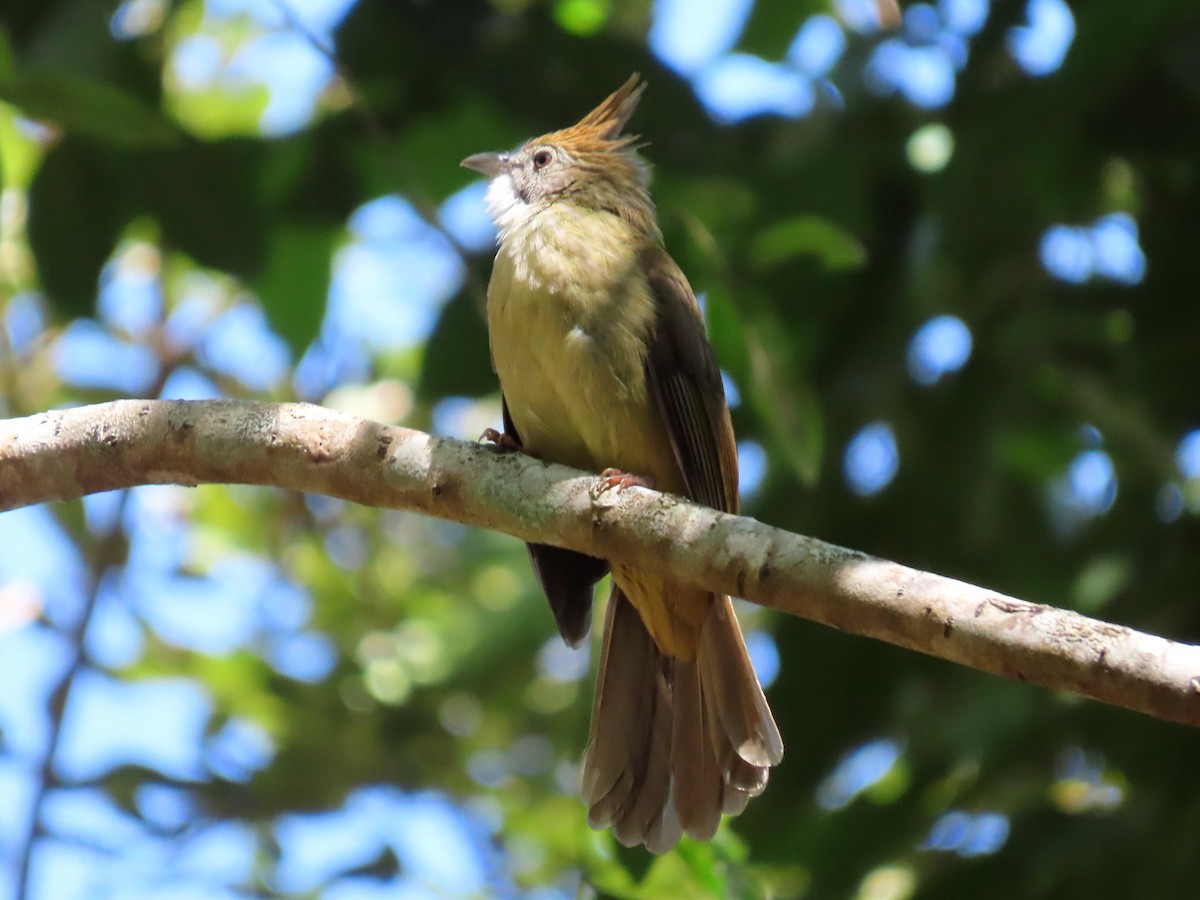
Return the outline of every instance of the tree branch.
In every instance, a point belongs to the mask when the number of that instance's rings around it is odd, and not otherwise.
[[[416,511],[658,570],[680,581],[727,593],[788,613],[1010,678],[1077,693],[1163,719],[1200,727],[1200,647],[1179,643],[899,565],[640,488],[595,495],[596,477],[521,455],[367,421],[311,405],[218,401],[137,401],[127,400],[0,421],[0,510],[150,483],[234,483],[271,485],[337,497],[367,505]]]

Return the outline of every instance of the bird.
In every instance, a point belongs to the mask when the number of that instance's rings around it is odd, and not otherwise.
[[[688,280],[664,246],[638,136],[623,133],[646,87],[636,73],[576,124],[529,140],[513,151],[471,154],[460,164],[489,178],[485,201],[497,231],[497,250],[487,292],[487,320],[491,358],[501,388],[503,430],[488,437],[540,459],[600,473],[602,490],[643,484],[734,515],[739,510],[737,447],[720,371],[707,337],[703,316]],[[563,639],[577,647],[588,636],[595,585],[611,571],[600,662],[580,783],[592,828],[610,827],[619,843],[661,853],[675,846],[683,833],[704,841],[715,835],[723,813],[737,814],[766,787],[770,769],[784,756],[782,739],[755,673],[729,596],[674,583],[659,573],[544,544],[528,544],[530,558]]]

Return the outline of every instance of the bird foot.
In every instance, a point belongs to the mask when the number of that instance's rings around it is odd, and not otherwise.
[[[601,472],[598,493],[602,493],[615,488],[618,494],[628,487],[635,486],[653,489],[655,481],[649,477],[643,477],[624,472],[618,469],[610,467]]]
[[[501,450],[505,452],[513,452],[522,450],[522,445],[511,435],[500,432],[493,428],[487,428],[481,434],[479,441],[489,443]]]

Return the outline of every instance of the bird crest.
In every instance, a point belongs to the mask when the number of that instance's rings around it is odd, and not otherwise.
[[[635,111],[646,85],[635,72],[625,83],[573,126],[543,135],[529,143],[548,144],[565,147],[574,154],[584,155],[616,153],[628,149],[637,149],[638,135],[623,135],[622,130]]]

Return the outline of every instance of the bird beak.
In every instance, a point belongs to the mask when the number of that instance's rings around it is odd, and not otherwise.
[[[480,173],[490,178],[494,178],[503,173],[509,161],[508,153],[492,152],[485,152],[472,155],[461,161],[460,166]]]

